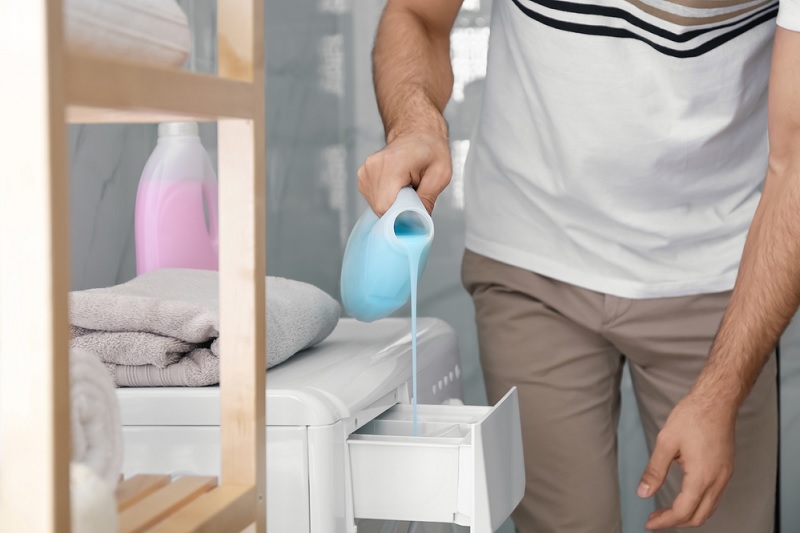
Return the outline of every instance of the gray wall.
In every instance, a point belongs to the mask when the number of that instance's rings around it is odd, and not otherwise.
[[[339,270],[348,232],[366,205],[356,189],[355,172],[365,157],[382,146],[383,134],[372,92],[369,56],[377,20],[384,0],[267,0],[266,13],[267,101],[267,267],[268,273],[311,282],[337,297]],[[105,286],[126,281],[134,276],[133,206],[139,175],[157,139],[154,125],[70,126],[72,286],[77,289]],[[459,283],[459,268],[463,247],[463,233],[461,172],[481,95],[491,0],[467,0],[454,28],[452,52],[456,84],[446,115],[450,124],[454,162],[454,181],[439,201],[434,216],[437,236],[420,287],[420,314],[444,318],[458,333],[463,364],[467,403],[486,403],[479,368],[471,302]],[[784,531],[800,531],[800,449],[800,325],[793,325],[783,340],[783,511]],[[650,506],[637,500],[633,492],[647,457],[628,378],[623,383],[623,413],[620,429],[621,470],[626,533],[640,532]],[[215,70],[214,0],[179,0],[193,22],[194,50],[189,68],[210,73]],[[214,160],[216,153],[215,126],[201,125],[201,136]]]
[[[146,162],[156,143],[157,133],[155,125],[75,125],[69,127],[69,147],[71,217],[71,272],[72,288],[76,290],[107,286],[126,281],[135,276],[135,255],[133,226],[135,197],[139,178]],[[196,71],[213,73],[216,67],[214,0],[177,0],[191,20],[193,35],[193,51],[186,67]],[[216,127],[212,124],[200,124],[201,138],[213,161],[216,161]]]

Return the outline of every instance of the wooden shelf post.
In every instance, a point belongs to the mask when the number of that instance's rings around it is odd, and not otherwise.
[[[67,292],[69,287],[68,206],[68,186],[63,86],[61,1],[57,0],[27,0],[23,2],[0,2],[0,115],[3,119],[0,137],[0,341],[0,530],[11,532],[40,533],[69,532],[69,463],[71,452],[68,356],[68,327]]]
[[[182,478],[169,485],[166,478],[142,478],[123,486],[123,527],[135,532],[155,526],[157,531],[238,532],[252,523],[257,533],[266,532],[265,384],[266,380],[264,92],[263,0],[218,0],[219,78],[112,60],[84,57],[65,57],[60,0],[0,2],[0,115],[5,120],[0,139],[0,305],[0,530],[17,533],[70,533],[69,463],[71,454],[68,347],[69,229],[65,118],[102,122],[205,118],[219,120],[220,230],[220,307],[223,342],[221,366],[221,485],[204,478]]]
[[[220,119],[218,130],[220,225],[220,299],[222,348],[221,369],[221,412],[222,418],[221,483],[256,487],[256,533],[266,532],[265,383],[266,378],[265,303],[265,246],[264,83],[263,0],[218,0],[218,42],[219,76],[252,83],[253,105],[255,120]]]

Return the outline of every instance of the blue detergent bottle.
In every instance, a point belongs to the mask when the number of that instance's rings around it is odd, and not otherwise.
[[[409,186],[399,191],[394,203],[382,217],[378,218],[370,208],[363,213],[352,230],[345,251],[341,275],[341,293],[345,311],[353,317],[365,323],[389,316],[405,304],[411,295],[413,283],[415,289],[418,276],[423,270],[434,234],[433,221],[414,190]]]

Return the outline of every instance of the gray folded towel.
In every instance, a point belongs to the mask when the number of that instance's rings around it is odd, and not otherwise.
[[[71,329],[72,337],[71,347],[93,351],[103,362],[108,363],[128,365],[153,365],[159,368],[164,368],[177,362],[188,353],[197,348],[196,344],[186,342],[170,337],[144,332],[128,332],[96,331],[73,326]]]
[[[71,292],[70,301],[73,346],[79,346],[97,353],[106,364],[118,386],[199,386],[219,383],[219,365],[216,359],[224,342],[219,336],[218,272],[190,269],[162,269],[145,274],[123,284],[107,288]],[[269,276],[267,280],[267,368],[281,363],[296,353],[321,341],[334,329],[341,312],[338,302],[317,287],[302,282]]]
[[[212,385],[219,383],[219,358],[208,349],[199,348],[192,351],[173,364],[163,368],[152,365],[123,365],[106,363],[107,368],[117,386],[122,387],[146,387],[175,386],[198,387]]]

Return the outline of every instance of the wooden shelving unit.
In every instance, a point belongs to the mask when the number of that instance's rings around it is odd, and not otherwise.
[[[166,476],[136,476],[119,486],[120,531],[213,532],[265,531],[265,223],[263,0],[218,0],[218,41],[219,77],[109,60],[68,55],[63,50],[61,0],[28,0],[0,3],[0,203],[0,499],[0,531],[34,533],[68,532],[70,528],[69,504],[70,418],[68,370],[68,296],[69,284],[67,123],[158,122],[168,120],[218,121],[220,204],[220,313],[226,350],[221,362],[221,479],[194,477],[172,481]]]

